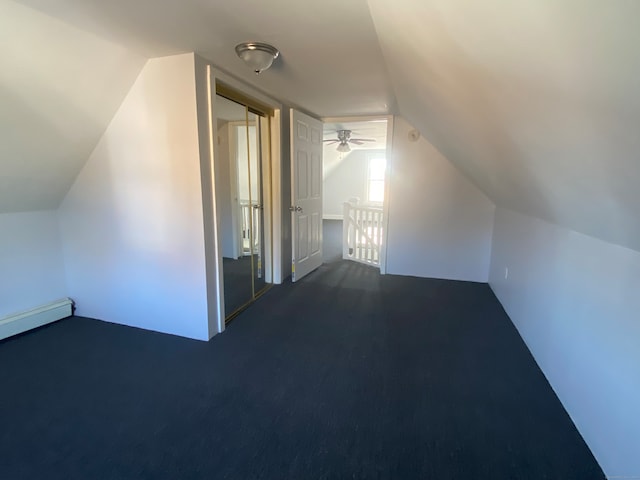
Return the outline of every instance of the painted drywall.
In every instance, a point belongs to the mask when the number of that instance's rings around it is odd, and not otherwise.
[[[68,296],[67,291],[57,216],[55,211],[39,211],[33,212],[0,214],[0,317],[34,308]]]
[[[69,293],[77,302],[77,314],[123,324],[204,340],[209,339],[203,217],[203,209],[193,53],[149,60],[61,205],[60,221]]]
[[[525,0],[510,2],[499,0],[367,0],[402,115],[428,137],[434,145],[498,205],[614,243],[640,251],[640,163],[637,156],[640,119],[640,58],[636,46],[640,44],[640,2],[623,0]]]
[[[343,217],[343,204],[351,198],[358,198],[360,203],[367,203],[367,195],[368,163],[371,156],[386,157],[386,150],[352,150],[338,161],[324,178],[323,187],[323,215],[327,218]],[[328,148],[335,151],[335,146]]]
[[[326,179],[341,162],[345,155],[337,151],[335,145],[324,143],[323,148],[323,179]],[[332,137],[336,134],[332,130],[327,133],[325,130],[324,139],[325,140]],[[325,122],[325,129],[327,125]]]
[[[613,478],[640,478],[640,347],[640,253],[562,228],[534,218],[500,208],[496,211],[490,279],[490,285],[525,341],[533,355],[606,474]],[[504,274],[508,267],[508,279]]]
[[[422,136],[414,143],[407,138],[413,127],[401,117],[396,117],[394,122],[388,206],[389,210],[387,254],[387,273],[483,282],[488,281],[493,223],[494,205],[483,193],[472,184],[441,154]]]
[[[0,6],[0,56],[2,63],[0,70],[0,212],[34,211],[56,209],[62,200],[143,66],[146,59],[117,44],[62,22],[31,8],[12,1],[1,1]]]
[[[257,129],[255,125],[256,114],[249,114],[249,122],[255,124],[247,128],[244,126],[233,126],[234,133],[232,136],[236,143],[234,150],[236,154],[235,159],[237,167],[238,187],[238,197],[240,201],[250,201],[259,203],[258,196],[259,198],[260,170],[258,164],[258,146]],[[249,145],[247,150],[247,132],[249,135]]]

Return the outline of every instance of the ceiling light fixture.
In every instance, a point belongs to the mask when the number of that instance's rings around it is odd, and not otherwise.
[[[351,138],[352,131],[347,129],[340,129],[335,131],[337,135],[337,138],[329,138],[322,141],[327,145],[332,145],[338,143],[337,150],[338,152],[345,153],[350,152],[351,150],[350,144],[354,144],[360,146],[365,144],[365,142],[376,142],[376,139]]]
[[[352,151],[348,143],[344,142],[341,142],[338,146],[336,150],[339,152],[344,153]]]
[[[259,74],[270,67],[275,59],[280,55],[278,49],[271,45],[259,42],[245,42],[237,45],[235,48],[237,55],[257,74]]]

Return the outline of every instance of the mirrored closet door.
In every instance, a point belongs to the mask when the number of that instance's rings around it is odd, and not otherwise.
[[[266,125],[264,115],[253,110],[248,106],[218,94],[215,103],[217,126],[217,145],[215,162],[217,211],[220,218],[219,244],[222,254],[223,283],[225,307],[225,319],[229,320],[261,294],[267,286],[265,279],[265,244],[263,182],[263,166],[267,152],[264,147],[262,131]]]

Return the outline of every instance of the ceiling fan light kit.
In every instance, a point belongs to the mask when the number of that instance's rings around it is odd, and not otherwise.
[[[259,74],[270,67],[275,59],[279,56],[279,50],[275,47],[266,43],[258,42],[245,42],[238,44],[235,48],[236,53],[256,74]]]

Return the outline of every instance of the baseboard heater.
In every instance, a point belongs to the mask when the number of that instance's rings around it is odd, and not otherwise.
[[[72,315],[73,300],[65,298],[43,305],[39,307],[5,316],[0,318],[0,340],[56,321]]]

